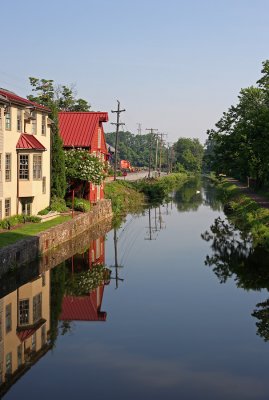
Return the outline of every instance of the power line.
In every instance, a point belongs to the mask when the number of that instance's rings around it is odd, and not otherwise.
[[[114,174],[114,181],[116,181],[117,162],[117,158],[118,140],[119,126],[124,125],[126,124],[122,123],[119,121],[120,115],[121,112],[125,112],[126,110],[124,109],[120,110],[120,102],[117,100],[118,105],[117,110],[111,110],[112,113],[117,113],[117,121],[116,123],[112,123],[112,125],[116,125],[116,130],[115,147],[115,157]]]

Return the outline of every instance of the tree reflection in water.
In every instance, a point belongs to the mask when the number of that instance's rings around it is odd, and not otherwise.
[[[215,219],[214,223],[210,228],[210,232],[207,231],[201,235],[202,239],[211,243],[212,254],[206,256],[205,264],[212,268],[221,283],[225,283],[229,278],[233,277],[238,287],[248,290],[253,290],[257,291],[263,289],[269,290],[269,254],[261,248],[253,248],[250,235],[243,234],[227,221],[222,220],[220,217]],[[267,342],[269,339],[269,298],[265,301],[257,304],[252,316],[258,319],[256,323],[257,329],[257,334]]]

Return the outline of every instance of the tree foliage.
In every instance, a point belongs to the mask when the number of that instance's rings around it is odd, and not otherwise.
[[[58,113],[60,111],[89,111],[90,106],[86,100],[75,98],[75,90],[74,86],[69,87],[64,85],[55,85],[53,80],[42,79],[31,77],[29,79],[33,94],[28,96],[28,99],[50,108],[51,111],[49,116],[53,122],[51,129],[51,195],[56,197],[63,198],[67,187],[65,171],[65,159],[62,140],[59,134]]]
[[[198,139],[183,138],[179,138],[173,147],[174,149],[176,162],[182,166],[185,170],[195,172],[200,172],[202,167],[202,163],[204,150],[202,145]]]
[[[208,137],[205,163],[218,173],[225,173],[243,180],[248,176],[252,177],[256,180],[257,186],[263,186],[269,182],[268,176],[269,168],[269,59],[263,63],[262,76],[256,86],[252,86],[241,90],[238,97],[238,102],[235,106],[231,106],[228,111],[223,113],[222,117],[216,124],[216,128],[208,131]]]
[[[128,160],[132,166],[141,167],[150,165],[149,164],[150,145],[152,148],[152,157],[151,162],[154,167],[155,163],[156,143],[157,143],[156,138],[152,138],[150,134],[142,135],[135,135],[130,132],[126,132],[120,131],[119,134],[118,150],[120,159]],[[115,132],[106,133],[106,140],[108,145],[115,146]],[[165,151],[165,147],[166,146],[162,145],[162,164],[165,164],[166,160]]]

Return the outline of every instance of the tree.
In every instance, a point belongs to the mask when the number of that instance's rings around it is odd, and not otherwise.
[[[241,90],[238,97],[238,102],[235,106],[231,106],[228,110],[216,124],[216,128],[208,131],[207,149],[206,153],[210,153],[207,159],[210,163],[210,166],[218,173],[222,172],[243,180],[248,176],[254,177],[257,186],[263,186],[269,182],[268,171],[269,173],[269,62],[268,60],[263,63],[262,77],[258,82],[258,87],[252,86]]]
[[[202,145],[198,139],[183,138],[179,138],[173,146],[174,151],[175,155],[175,161],[184,167],[184,169],[189,171],[196,172],[200,172],[202,167],[202,163],[204,150]]]
[[[29,79],[33,94],[29,95],[28,99],[48,107],[51,111],[49,116],[53,122],[51,129],[51,192],[52,196],[63,198],[67,187],[65,172],[65,159],[62,140],[59,134],[58,113],[60,111],[89,111],[90,106],[86,100],[80,99],[76,99],[74,93],[74,87],[70,87],[62,85],[55,86],[53,80],[39,79],[31,76]]]

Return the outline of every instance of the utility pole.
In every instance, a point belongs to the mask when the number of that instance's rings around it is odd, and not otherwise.
[[[126,110],[124,109],[120,110],[120,102],[117,100],[118,105],[117,110],[111,110],[112,113],[117,113],[117,121],[116,123],[112,123],[112,125],[116,125],[116,130],[115,147],[115,157],[114,174],[114,181],[116,181],[117,162],[117,158],[118,140],[119,126],[121,125],[125,125],[124,123],[120,123],[119,121],[120,115],[121,112],[125,112]]]
[[[151,168],[152,152],[152,138],[154,134],[154,131],[158,131],[158,129],[154,128],[147,128],[146,130],[150,131],[150,140],[149,157],[149,171],[148,176],[150,179],[151,175]]]

